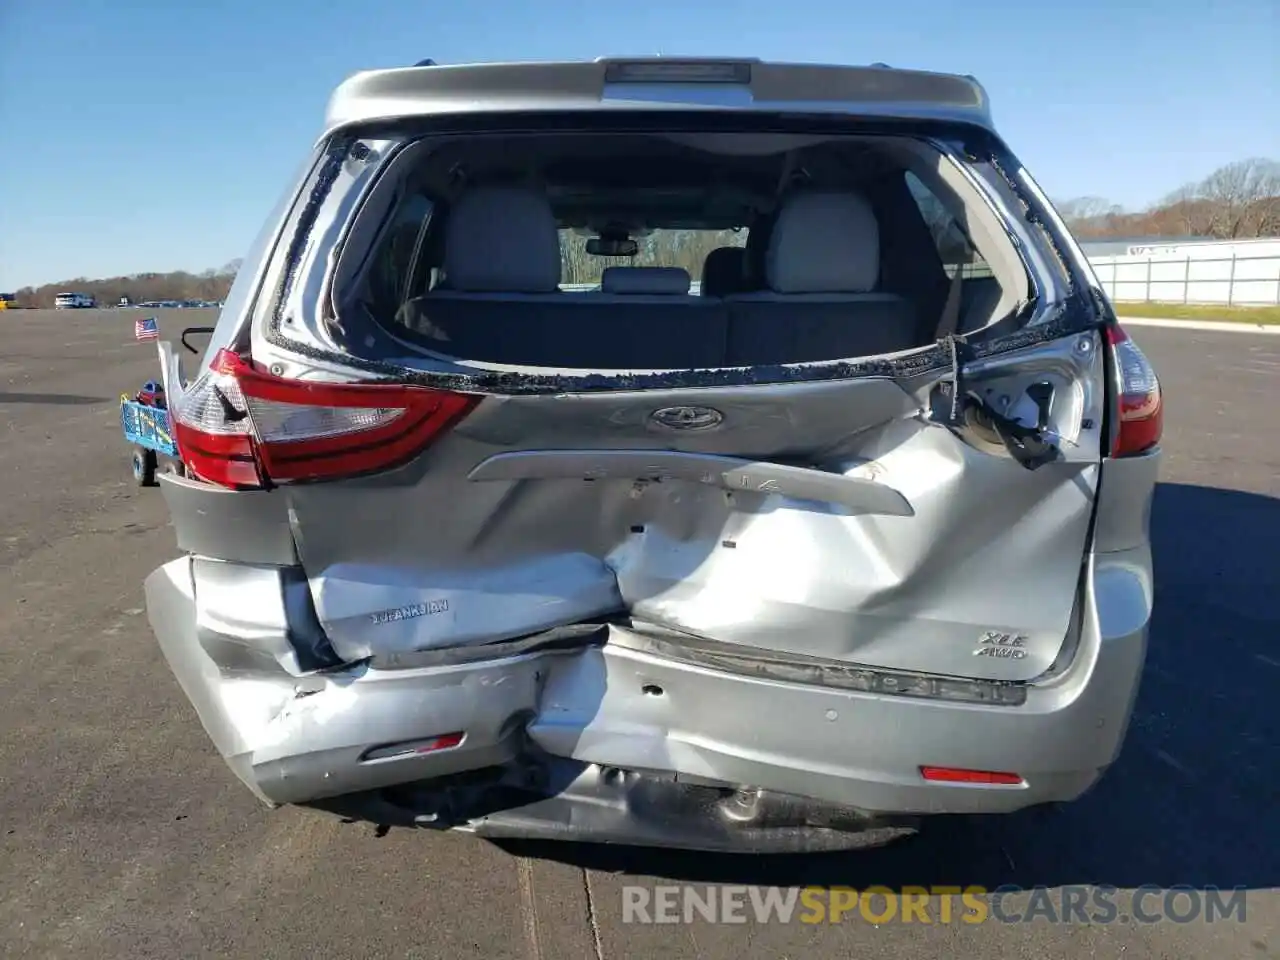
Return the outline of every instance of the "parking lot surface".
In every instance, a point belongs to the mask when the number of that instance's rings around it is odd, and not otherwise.
[[[159,373],[154,346],[132,341],[135,311],[0,312],[0,955],[111,958],[229,956],[570,958],[621,957],[924,958],[1280,958],[1280,539],[1280,344],[1275,337],[1141,328],[1131,331],[1161,373],[1166,393],[1165,463],[1152,517],[1158,599],[1148,669],[1123,758],[1088,798],[1048,815],[941,824],[903,845],[872,852],[790,858],[726,857],[570,847],[498,847],[467,836],[375,828],[297,809],[268,810],[251,797],[218,758],[161,658],[143,614],[142,580],[176,551],[160,492],[134,486],[118,421],[117,399]],[[625,889],[678,883],[779,885],[1048,887],[1060,892],[1081,884],[1115,887],[1123,915],[1132,891],[1144,885],[1246,888],[1246,916],[1207,922],[1021,923],[869,922],[855,910],[840,923],[624,923]],[[191,309],[159,315],[166,338],[209,317]]]

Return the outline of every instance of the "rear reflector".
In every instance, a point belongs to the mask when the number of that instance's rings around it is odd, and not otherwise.
[[[919,769],[924,780],[939,782],[964,783],[995,785],[1021,785],[1025,782],[1022,777],[1014,773],[970,770],[966,769],[929,766],[924,766]]]
[[[481,398],[472,395],[385,383],[332,383],[292,380],[266,374],[238,355],[222,349],[208,370],[191,385],[173,409],[176,441],[190,471],[203,480],[230,487],[249,488],[281,483],[338,479],[390,469],[409,461],[471,411]]]
[[[452,732],[440,736],[385,745],[370,749],[361,756],[361,762],[399,758],[433,753],[454,748],[460,745],[465,738],[464,732]]]
[[[1115,457],[1131,456],[1145,452],[1158,444],[1162,436],[1163,410],[1161,387],[1153,367],[1140,349],[1118,324],[1108,328],[1107,335],[1113,356],[1117,394],[1118,427],[1111,455]]]

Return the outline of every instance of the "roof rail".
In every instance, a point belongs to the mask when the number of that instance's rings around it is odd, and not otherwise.
[[[414,64],[415,67],[436,66],[438,65],[435,60],[427,58],[419,61]]]

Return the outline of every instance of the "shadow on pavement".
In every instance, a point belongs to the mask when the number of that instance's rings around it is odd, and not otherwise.
[[[28,393],[0,391],[0,404],[66,405],[72,406],[101,404],[110,402],[111,398],[71,394],[49,393]]]
[[[925,885],[1031,886],[1094,883],[1129,888],[1145,884],[1270,888],[1280,885],[1280,708],[1280,619],[1273,599],[1280,590],[1280,499],[1242,492],[1176,484],[1159,485],[1151,517],[1157,596],[1147,669],[1135,714],[1121,758],[1089,795],[1066,807],[999,818],[940,818],[915,840],[871,851],[784,857],[714,855],[548,843],[502,843],[509,851],[599,870],[688,881],[782,885]]]

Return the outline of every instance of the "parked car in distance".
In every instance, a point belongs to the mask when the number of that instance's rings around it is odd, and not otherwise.
[[[169,413],[187,476],[160,478],[182,554],[147,578],[148,617],[171,669],[230,768],[263,801],[479,834],[744,851],[793,851],[883,843],[936,814],[999,814],[1074,800],[1096,783],[1121,750],[1143,667],[1153,599],[1147,519],[1161,453],[1162,397],[1155,371],[1123,329],[1061,218],[992,124],[986,92],[973,78],[886,68],[655,58],[380,70],[355,75],[333,92],[321,140],[244,261],[202,360],[188,373],[169,344],[160,345]]]
[[[69,292],[56,294],[54,301],[54,308],[59,310],[64,309],[91,309],[96,307],[96,301],[94,297],[88,294]]]

